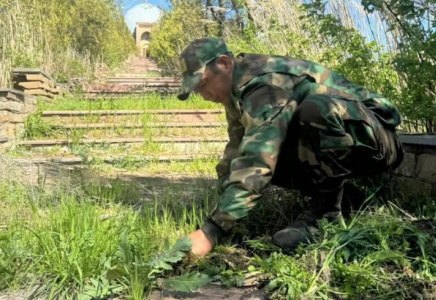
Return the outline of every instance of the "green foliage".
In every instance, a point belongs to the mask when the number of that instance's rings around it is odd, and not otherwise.
[[[76,96],[61,98],[54,102],[45,104],[44,111],[63,110],[140,110],[173,109],[218,109],[223,107],[213,102],[203,100],[199,95],[195,94],[190,97],[189,101],[180,101],[174,96],[168,96],[166,97],[156,93],[152,93],[150,94],[145,94],[140,97],[128,97],[103,99],[88,99]],[[100,115],[94,116],[98,119]]]
[[[306,18],[310,21],[312,38],[319,40],[319,45],[327,49],[322,55],[319,62],[336,71],[344,75],[350,80],[358,84],[379,92],[399,104],[400,97],[399,82],[399,77],[394,68],[392,60],[392,54],[384,52],[383,47],[374,41],[367,42],[364,36],[356,29],[347,27],[342,25],[341,21],[331,14],[326,13],[325,5],[320,1],[314,1],[312,3],[304,5],[307,12]],[[313,24],[317,25],[314,31]],[[306,24],[305,27],[310,26]]]
[[[309,289],[311,274],[305,270],[305,266],[298,260],[294,257],[280,253],[274,252],[267,258],[262,260],[260,257],[256,257],[253,262],[258,267],[260,271],[266,273],[271,280],[268,286],[268,290],[274,290],[277,298],[281,296],[288,299],[298,299],[303,293]]]
[[[163,214],[158,202],[145,205],[138,196],[125,196],[114,201],[114,195],[120,195],[128,189],[137,191],[139,187],[124,185],[118,180],[108,183],[101,191],[94,185],[93,192],[83,190],[89,186],[89,181],[79,180],[69,187],[66,181],[60,181],[61,186],[49,190],[42,185],[35,187],[10,182],[0,182],[0,286],[1,291],[11,288],[30,287],[39,281],[43,283],[35,294],[43,299],[91,299],[111,297],[117,294],[134,299],[143,299],[145,293],[155,286],[155,280],[149,274],[152,269],[147,265],[151,258],[162,250],[162,239],[167,238],[172,241],[194,229],[191,221],[196,221],[201,210],[186,211],[186,205],[172,203],[172,209],[166,209]],[[188,251],[190,244],[185,240],[180,241],[174,251]],[[162,204],[168,201],[165,193],[158,199]],[[144,205],[140,211],[135,209],[139,204]],[[8,225],[6,231],[2,224]],[[168,191],[174,190],[172,185]]]
[[[0,86],[10,86],[10,72],[12,68],[21,67],[42,68],[53,76],[57,81],[65,81],[74,77],[89,77],[97,63],[103,63],[111,67],[121,64],[136,48],[132,37],[125,24],[121,9],[116,0],[80,0],[72,2],[67,0],[0,0],[0,59],[2,66],[0,70]]]
[[[250,233],[253,238],[245,243],[234,242],[241,238],[235,233],[206,258],[193,265],[180,263],[191,248],[190,239],[184,238],[177,240],[201,224],[207,209],[189,201],[193,199],[204,201],[209,190],[186,194],[192,187],[199,188],[199,182],[165,186],[165,190],[156,194],[156,202],[143,201],[140,185],[131,185],[119,180],[104,182],[104,187],[76,177],[71,185],[62,179],[62,186],[51,188],[42,184],[31,186],[6,181],[0,183],[0,290],[28,288],[42,281],[39,297],[46,299],[87,299],[119,297],[142,299],[160,282],[156,278],[161,276],[165,287],[182,291],[192,291],[214,278],[229,286],[244,286],[249,275],[258,274],[270,291],[272,299],[332,299],[341,298],[358,299],[362,296],[373,299],[413,299],[416,294],[428,299],[435,290],[436,264],[435,230],[433,220],[418,220],[418,216],[405,213],[391,205],[362,211],[343,224],[320,222],[320,231],[313,244],[303,247],[291,254],[286,254],[271,246],[263,234],[275,226],[278,220],[276,213],[265,211],[261,227]],[[283,206],[276,207],[269,208],[283,210]]]
[[[379,271],[377,267],[372,265],[366,264],[362,264],[355,261],[349,264],[337,263],[335,270],[335,277],[338,282],[342,285],[344,290],[350,298],[357,298],[362,295],[368,295],[373,292],[376,292],[381,277],[386,277]]]
[[[178,240],[174,247],[164,252],[155,258],[151,260],[148,264],[152,269],[150,273],[150,276],[155,274],[159,274],[165,271],[169,271],[173,269],[172,264],[179,262],[186,256],[186,253],[190,251],[192,247],[192,240],[186,237],[185,237]],[[166,240],[167,249],[168,247],[168,241]]]
[[[164,13],[162,17],[154,27],[151,33],[151,39],[149,49],[150,55],[155,58],[158,64],[163,70],[167,74],[179,75],[179,55],[182,50],[187,44],[191,40],[205,36],[204,24],[200,20],[202,16],[201,6],[198,1],[191,0],[185,1],[173,1],[169,11]]]
[[[179,291],[184,292],[190,292],[198,290],[201,287],[211,282],[212,280],[210,277],[204,274],[196,273],[189,273],[187,272],[176,278],[172,278],[164,280],[164,285],[166,289]]]
[[[404,85],[402,107],[405,114],[415,127],[423,126],[427,132],[432,132],[436,131],[436,117],[434,113],[436,109],[436,80],[435,76],[436,44],[436,24],[435,19],[436,3],[432,0],[417,1],[409,0],[389,0],[385,1],[375,0],[363,0],[362,4],[368,12],[379,12],[385,17],[392,35],[398,40],[398,51],[394,56],[395,66],[403,80]]]
[[[34,139],[51,135],[57,130],[53,128],[52,124],[42,118],[42,111],[38,110],[38,111],[34,113],[29,115],[26,119],[24,125],[24,129],[23,133],[22,138],[29,139]]]
[[[97,279],[91,278],[90,283],[85,286],[83,291],[78,295],[78,300],[88,300],[106,298],[119,293],[123,291],[124,287],[120,286],[104,276],[101,276]]]
[[[147,277],[154,281],[157,275],[163,275],[164,271],[173,271],[173,265],[180,262],[185,258],[187,254],[192,248],[192,240],[186,236],[176,241],[178,242],[169,250],[169,243],[167,239],[165,240],[166,248],[167,250],[148,262],[147,264],[151,269]],[[181,276],[165,279],[163,282],[165,288],[183,292],[189,292],[197,290],[198,288],[211,282],[212,280],[209,276],[205,274],[184,272]]]

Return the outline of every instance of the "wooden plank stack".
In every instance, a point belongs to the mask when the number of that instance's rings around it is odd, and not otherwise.
[[[14,89],[22,91],[27,95],[31,95],[45,97],[47,101],[52,99],[58,95],[62,94],[65,90],[59,86],[53,78],[42,70],[38,69],[17,68],[13,70],[12,75],[13,75]]]

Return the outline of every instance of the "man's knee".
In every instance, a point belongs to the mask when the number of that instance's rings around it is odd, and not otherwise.
[[[319,184],[323,182],[328,178],[344,178],[351,173],[350,167],[350,159],[351,147],[354,143],[353,137],[346,132],[341,113],[341,107],[335,100],[328,96],[324,95],[315,95],[304,100],[299,106],[296,112],[296,116],[298,121],[298,158],[300,162],[304,167],[315,184]]]

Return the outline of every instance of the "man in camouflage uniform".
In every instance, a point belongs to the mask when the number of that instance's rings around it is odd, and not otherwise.
[[[394,129],[401,123],[400,114],[394,105],[383,96],[352,83],[339,74],[313,62],[287,57],[250,54],[240,54],[235,59],[223,41],[213,38],[204,38],[193,41],[181,53],[181,64],[183,83],[178,99],[186,100],[191,92],[196,91],[206,100],[220,103],[225,106],[229,138],[223,157],[217,167],[220,193],[218,204],[202,228],[188,235],[193,241],[192,253],[201,256],[206,255],[217,241],[254,207],[267,185],[271,183],[284,187],[298,189],[311,197],[310,207],[297,222],[275,234],[272,241],[286,249],[295,249],[299,244],[309,242],[316,227],[316,220],[323,218],[334,220],[341,216],[341,205],[345,179],[384,172],[399,166],[403,156],[402,148]]]

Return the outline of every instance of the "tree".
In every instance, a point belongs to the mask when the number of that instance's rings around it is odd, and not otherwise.
[[[202,5],[199,1],[191,0],[179,1],[173,0],[169,11],[165,12],[160,20],[154,26],[151,33],[151,40],[149,48],[150,55],[155,58],[158,64],[166,74],[179,75],[179,69],[178,58],[180,53],[187,44],[194,39],[204,37],[206,33],[203,21]],[[212,28],[209,27],[209,35],[215,35]]]
[[[396,68],[403,80],[404,85],[402,107],[408,121],[414,125],[414,129],[420,131],[423,129],[428,132],[436,132],[436,71],[436,25],[435,21],[436,11],[436,0],[362,0],[362,4],[369,13],[376,11],[380,12],[384,17],[389,26],[389,30],[393,33],[398,43],[398,51],[395,55],[394,59]]]

